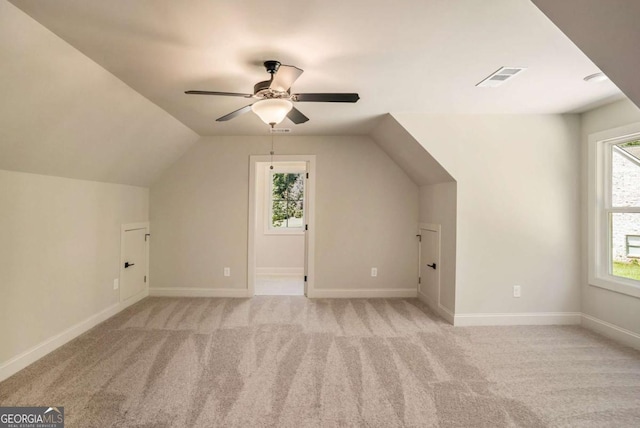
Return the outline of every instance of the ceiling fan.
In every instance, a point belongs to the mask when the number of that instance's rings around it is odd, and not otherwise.
[[[279,123],[287,116],[294,124],[302,124],[310,119],[293,106],[293,102],[327,102],[354,103],[359,100],[359,95],[355,93],[304,93],[290,94],[290,88],[304,71],[294,66],[282,65],[279,61],[273,60],[264,61],[265,70],[271,75],[270,80],[262,81],[255,84],[253,94],[192,90],[186,91],[185,94],[229,96],[258,99],[258,101],[234,111],[215,120],[218,121],[227,121],[251,110],[255,113],[266,123],[272,127]]]

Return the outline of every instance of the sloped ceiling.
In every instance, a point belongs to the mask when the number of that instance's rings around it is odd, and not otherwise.
[[[306,70],[293,87],[294,92],[360,92],[361,100],[356,104],[300,103],[296,106],[312,120],[296,127],[287,120],[282,124],[298,135],[327,135],[368,134],[381,116],[389,112],[452,113],[572,113],[621,96],[614,84],[588,85],[581,79],[599,69],[528,0],[420,0],[386,1],[304,0],[186,1],[164,0],[11,0],[17,6],[153,102],[201,135],[266,135],[267,127],[254,114],[246,114],[227,122],[215,122],[217,118],[252,102],[244,98],[184,95],[189,88],[250,93],[255,83],[268,77],[261,62],[273,58]],[[529,67],[522,75],[496,89],[478,88],[474,85],[502,66]]]
[[[392,115],[385,115],[371,133],[373,139],[391,159],[395,161],[418,186],[454,181],[452,177],[425,149]]]
[[[640,106],[640,24],[640,0],[532,0],[536,5],[627,95],[636,105]]]
[[[178,158],[199,136],[180,122],[11,4],[0,0],[0,142],[0,169],[13,170],[65,177],[148,187],[161,172]]]
[[[237,135],[265,134],[264,125],[251,114],[223,124],[212,119],[242,105],[243,99],[185,96],[181,91],[194,88],[245,92],[266,76],[260,62],[272,57],[307,69],[296,85],[296,91],[359,91],[363,99],[356,105],[306,104],[300,107],[313,119],[307,124],[293,127],[296,134],[325,135],[371,133],[375,140],[419,184],[448,181],[450,177],[387,112],[441,113],[553,113],[584,110],[622,96],[614,84],[587,85],[581,78],[599,69],[529,1],[493,0],[490,9],[483,0],[408,1],[400,8],[392,2],[374,2],[364,9],[361,3],[332,0],[302,3],[291,0],[274,0],[266,10],[258,1],[241,2],[114,0],[109,2],[60,0],[54,2],[12,0],[22,11],[5,0],[0,3],[0,168],[90,180],[148,186],[196,140],[199,135]],[[601,60],[604,69],[632,95],[637,92],[635,55],[619,58],[620,46],[630,51],[637,45],[638,29],[627,24],[639,6],[620,0],[603,3],[594,0],[566,1],[588,7],[556,8],[554,14],[569,21],[568,35],[592,24],[607,29],[608,41],[599,45],[594,56],[616,53]],[[529,71],[498,89],[475,88],[475,83],[502,65],[528,66]],[[535,0],[545,11],[557,2]],[[579,19],[590,19],[581,24],[571,23],[572,9]],[[607,59],[628,65],[614,69]],[[606,19],[596,23],[596,16],[601,8]],[[624,35],[617,40],[613,25]]]

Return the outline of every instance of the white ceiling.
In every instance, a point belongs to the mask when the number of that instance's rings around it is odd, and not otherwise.
[[[0,169],[19,171],[72,178],[144,186],[149,186],[199,138],[195,133],[163,110],[139,94],[8,2],[0,1]]]
[[[640,0],[565,0],[561,1],[553,0],[532,0],[554,23],[614,81],[635,104],[640,106],[640,80],[637,75],[640,68],[640,27],[637,22],[640,17]]]
[[[581,79],[599,69],[528,0],[451,0],[357,1],[331,0],[312,1],[286,0],[258,1],[92,0],[11,0],[18,7],[202,136],[264,134],[267,128],[251,113],[222,124],[214,119],[248,104],[247,99],[186,95],[182,92],[190,89],[251,92],[253,84],[268,77],[261,64],[265,59],[276,59],[306,70],[293,87],[293,92],[360,92],[361,100],[356,104],[300,103],[296,106],[312,120],[302,125],[282,124],[298,134],[367,134],[381,115],[390,112],[461,113],[553,113],[578,112],[623,96],[612,83],[588,84]],[[528,66],[527,72],[498,88],[475,88],[476,83],[502,66]]]
[[[372,138],[391,159],[399,165],[412,180],[419,186],[455,181],[451,175],[440,164],[394,117],[388,114],[381,119],[371,133]]]

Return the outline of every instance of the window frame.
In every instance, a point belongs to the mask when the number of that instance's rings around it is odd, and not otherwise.
[[[266,235],[304,235],[305,231],[304,224],[306,224],[306,214],[307,184],[305,174],[307,173],[306,168],[290,166],[274,166],[274,169],[266,168],[265,171],[265,178],[267,185],[265,186],[265,206],[267,215],[265,216],[264,233]],[[273,173],[290,174],[302,174],[304,182],[303,201],[303,226],[294,228],[275,228],[272,226],[273,206]]]
[[[588,203],[589,207],[588,230],[588,279],[590,285],[628,295],[640,298],[640,281],[615,276],[610,273],[611,264],[610,223],[609,218],[612,213],[627,212],[640,213],[640,207],[612,207],[611,187],[612,183],[611,171],[612,167],[612,146],[632,140],[640,139],[640,122],[629,125],[592,134],[588,138]]]

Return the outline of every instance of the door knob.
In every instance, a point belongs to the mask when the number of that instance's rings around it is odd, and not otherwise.
[[[136,264],[134,263],[125,262],[124,267],[127,268],[131,266],[133,266]]]
[[[432,264],[427,264],[427,266],[433,268],[435,271],[436,267],[436,263],[435,262]]]

